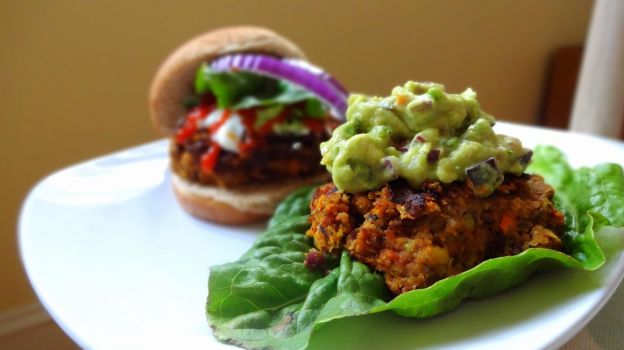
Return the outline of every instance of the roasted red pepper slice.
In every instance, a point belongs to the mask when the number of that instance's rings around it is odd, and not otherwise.
[[[212,173],[216,164],[219,155],[221,150],[221,148],[218,144],[213,142],[210,148],[207,152],[203,154],[200,160],[201,170],[205,173]]]
[[[239,145],[239,151],[244,154],[249,152],[255,148],[259,145],[258,136],[255,130],[255,123],[257,118],[256,109],[247,109],[239,111],[242,117],[242,121],[245,128],[245,137],[243,141]]]
[[[211,110],[213,106],[206,104],[202,104],[191,109],[188,113],[185,121],[183,126],[177,131],[175,136],[177,144],[181,144],[193,135],[197,129],[197,123],[208,115]]]

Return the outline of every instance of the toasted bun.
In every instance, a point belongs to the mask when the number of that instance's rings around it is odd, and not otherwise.
[[[224,224],[237,225],[249,223],[268,218],[272,215],[278,203],[292,191],[306,185],[319,184],[328,180],[328,174],[322,174],[289,182],[243,190],[226,189],[210,186],[202,186],[187,181],[172,173],[172,184],[174,192],[181,206],[188,212],[194,216],[201,219]]]
[[[153,124],[162,134],[169,135],[174,133],[177,121],[186,114],[183,103],[186,98],[192,95],[194,78],[197,70],[202,62],[208,62],[221,55],[243,52],[265,53],[282,57],[297,58],[305,58],[304,53],[292,42],[268,29],[250,26],[238,26],[219,29],[198,36],[188,41],[172,53],[161,65],[152,83],[149,94],[149,108]]]

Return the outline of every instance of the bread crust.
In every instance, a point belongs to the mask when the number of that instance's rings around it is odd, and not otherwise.
[[[259,221],[270,217],[281,200],[289,193],[303,186],[323,183],[328,180],[329,174],[322,174],[271,185],[263,186],[251,189],[227,189],[210,186],[204,186],[192,183],[183,179],[175,174],[172,174],[172,187],[178,201],[183,208],[192,215],[200,219],[228,225],[240,225]]]
[[[306,59],[302,50],[289,40],[268,29],[254,26],[236,26],[222,28],[202,34],[191,39],[174,51],[160,66],[151,85],[148,101],[151,119],[153,124],[159,132],[165,135],[174,134],[177,121],[185,114],[183,103],[186,98],[193,94],[193,83],[197,68],[203,62],[208,62],[222,55],[243,52],[265,53],[282,57]]]

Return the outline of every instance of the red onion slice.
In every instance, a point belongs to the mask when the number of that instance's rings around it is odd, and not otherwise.
[[[308,90],[316,95],[330,106],[336,117],[341,120],[345,120],[345,114],[347,107],[347,101],[348,93],[345,88],[327,73],[321,69],[303,60],[289,59],[282,59],[271,56],[256,54],[235,54],[220,57],[210,63],[210,68],[215,71],[240,70],[251,71],[276,78],[286,80],[292,83]]]

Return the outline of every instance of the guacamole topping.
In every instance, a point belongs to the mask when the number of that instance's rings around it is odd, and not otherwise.
[[[444,85],[409,81],[405,85],[395,87],[389,97],[372,97],[354,94],[349,97],[346,123],[336,128],[330,140],[321,144],[322,162],[332,174],[334,183],[341,190],[353,193],[379,189],[387,182],[400,178],[404,179],[414,188],[426,181],[439,181],[446,184],[455,181],[470,181],[476,194],[484,196],[491,194],[502,181],[504,173],[523,174],[532,152],[524,148],[518,139],[495,133],[492,128],[495,123],[494,118],[481,110],[475,92],[470,88],[459,94],[446,93]]]

